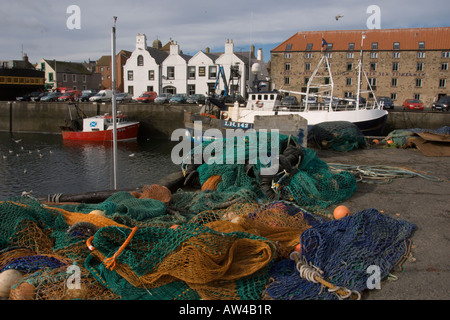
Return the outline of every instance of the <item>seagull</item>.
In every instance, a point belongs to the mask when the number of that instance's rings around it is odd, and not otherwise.
[[[134,157],[135,155],[135,153],[133,153],[128,156],[130,157]]]
[[[19,142],[23,140],[21,139],[17,140],[13,139],[12,140],[16,143],[20,143]]]
[[[3,159],[6,159],[8,157],[4,155],[3,154]]]
[[[44,156],[41,154],[39,154],[39,157],[42,158]]]
[[[24,169],[24,174],[27,174],[27,169]]]
[[[335,18],[337,22],[339,19],[340,18],[344,17],[342,16],[344,15],[336,15]]]

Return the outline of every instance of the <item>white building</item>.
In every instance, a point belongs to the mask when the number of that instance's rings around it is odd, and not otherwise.
[[[249,52],[235,52],[233,40],[227,40],[224,52],[212,53],[207,48],[206,52],[200,51],[193,56],[183,54],[177,42],[171,41],[168,45],[169,52],[165,51],[160,45],[155,45],[156,39],[152,47],[147,47],[146,36],[139,34],[136,38],[136,48],[124,66],[124,89],[136,98],[145,91],[154,91],[158,93],[163,93],[206,94],[215,93],[220,94],[227,90],[229,94],[238,94],[246,98],[250,79],[250,86],[257,75],[260,80],[268,78],[268,72],[262,56],[262,51],[260,48],[255,58],[253,49]]]
[[[130,57],[125,64],[123,68],[124,80],[124,91],[128,92],[135,98],[140,96],[143,92],[154,91],[158,93],[162,92],[162,62],[168,57],[168,53],[153,47],[147,47],[147,40],[145,34],[138,34],[136,38],[136,48],[132,53]]]

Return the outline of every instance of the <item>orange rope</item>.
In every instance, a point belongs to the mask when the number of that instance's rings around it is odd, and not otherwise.
[[[134,227],[131,232],[130,234],[122,245],[118,250],[112,257],[108,258],[107,258],[103,261],[108,269],[113,270],[115,267],[115,263],[118,256],[119,256],[129,243],[133,237],[136,232],[138,228],[136,227]]]
[[[89,249],[90,250],[92,251],[96,248],[92,245],[92,241],[94,238],[94,236],[91,236],[86,242],[86,244]]]

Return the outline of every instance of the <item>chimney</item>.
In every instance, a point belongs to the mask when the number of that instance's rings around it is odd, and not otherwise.
[[[26,53],[24,53],[23,57],[23,61],[28,62],[29,62],[29,61],[28,57]]]
[[[225,54],[233,54],[234,52],[234,45],[232,40],[231,39],[227,39],[227,41],[225,45]]]
[[[136,38],[136,49],[141,49],[145,50],[147,49],[146,36],[145,34],[142,34],[142,36],[139,32]]]
[[[253,45],[251,45],[251,57],[254,58],[255,56],[255,46]]]
[[[259,48],[257,52],[257,60],[259,61],[263,60],[263,53],[262,48]]]
[[[206,47],[205,51],[206,53],[210,53],[210,48],[208,47]]]
[[[173,55],[179,55],[180,53],[180,51],[179,46],[176,41],[172,41],[171,45],[170,46],[170,54]]]

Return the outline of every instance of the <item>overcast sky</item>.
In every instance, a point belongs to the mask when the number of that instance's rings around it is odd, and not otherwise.
[[[270,50],[299,31],[353,29],[368,29],[367,20],[373,15],[366,10],[371,5],[377,5],[380,9],[380,25],[382,29],[397,28],[449,26],[450,2],[446,0],[412,0],[408,1],[386,0],[375,1],[357,0],[334,1],[274,0],[156,0],[149,1],[137,0],[130,1],[116,0],[105,1],[101,0],[68,0],[53,1],[47,0],[0,0],[0,60],[21,59],[22,52],[27,53],[31,62],[38,62],[41,58],[74,61],[96,60],[111,53],[111,28],[113,24],[113,17],[117,16],[117,52],[122,49],[132,51],[135,47],[135,38],[138,33],[145,33],[149,47],[157,37],[164,45],[171,39],[177,41],[184,53],[192,55],[207,47],[216,52],[222,52],[227,39],[233,39],[236,51],[248,51],[251,44],[263,49],[265,61],[270,60]],[[73,24],[76,20],[73,12],[67,13],[67,8],[74,4],[80,8],[80,29],[71,29],[67,27],[67,20]],[[344,15],[337,22],[336,15]]]

